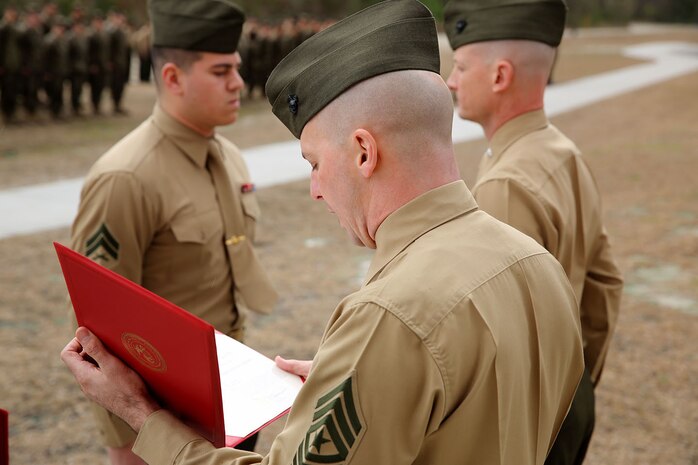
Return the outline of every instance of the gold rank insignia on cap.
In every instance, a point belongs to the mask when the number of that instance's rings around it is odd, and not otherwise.
[[[355,371],[352,376],[318,400],[310,427],[299,447],[293,461],[293,465],[320,464],[341,464],[349,462],[353,446],[358,443],[365,430],[364,423],[353,388]]]
[[[95,261],[100,261],[104,263],[114,260],[114,261],[118,260],[120,244],[104,222],[96,231],[93,235],[88,238],[86,242],[85,252],[85,256]]]

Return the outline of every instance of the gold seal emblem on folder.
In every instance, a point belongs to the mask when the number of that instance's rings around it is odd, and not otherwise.
[[[164,359],[155,347],[143,338],[133,333],[122,333],[121,340],[124,346],[132,356],[138,360],[141,364],[154,371],[159,372],[164,372],[168,370]]]

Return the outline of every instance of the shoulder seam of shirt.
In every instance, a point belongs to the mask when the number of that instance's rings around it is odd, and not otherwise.
[[[446,381],[448,378],[445,371],[440,364],[434,348],[426,341],[426,337],[422,337],[410,323],[406,321],[399,313],[393,310],[391,303],[384,300],[377,296],[373,296],[360,299],[352,303],[348,308],[351,309],[358,307],[361,305],[370,304],[380,308],[397,320],[401,324],[407,328],[420,342],[427,351],[441,376],[442,386],[446,395],[446,399],[448,399],[449,392]],[[445,415],[445,410],[448,403],[444,401],[444,408],[440,415],[442,419]]]
[[[550,207],[549,202],[544,198],[540,194],[546,184],[550,182],[551,176],[548,176],[543,184],[539,185],[536,189],[532,189],[521,182],[518,179],[507,176],[499,176],[484,180],[482,183],[477,183],[473,190],[473,193],[477,201],[477,194],[476,194],[480,187],[488,184],[492,184],[496,182],[509,182],[518,186],[521,190],[529,193],[542,205],[546,206],[546,210]]]
[[[153,141],[149,145],[143,146],[138,150],[140,157],[132,168],[128,169],[123,166],[105,169],[102,173],[116,172],[120,171],[133,173],[135,175],[139,168],[158,145],[160,145],[165,138],[163,133],[155,126],[152,123],[150,118],[121,139],[99,158],[96,163],[99,163],[102,158],[119,149],[123,143],[129,139],[137,131],[142,130],[144,125],[149,124],[153,126],[158,133],[157,137],[153,137]]]

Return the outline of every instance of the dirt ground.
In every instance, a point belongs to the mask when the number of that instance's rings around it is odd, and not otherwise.
[[[621,315],[597,395],[597,425],[586,464],[643,464],[698,465],[698,364],[695,341],[698,336],[698,135],[698,72],[553,118],[553,122],[579,144],[594,172],[604,199],[606,225],[626,281]],[[57,355],[69,338],[65,286],[50,242],[68,242],[69,232],[63,229],[0,241],[0,406],[10,411],[11,464],[105,464],[84,399]],[[306,181],[260,190],[258,195],[264,214],[260,224],[259,252],[283,298],[272,316],[250,318],[248,344],[269,356],[279,354],[299,358],[312,357],[329,314],[341,298],[358,287],[371,258],[371,251],[350,246],[335,220],[320,203],[310,200]],[[126,90],[128,117],[104,117],[58,123],[46,122],[0,130],[0,189],[83,175],[99,154],[141,121],[153,106],[153,88],[138,84]],[[617,54],[623,45],[653,40],[698,40],[698,29],[661,30],[643,34],[617,30],[579,32],[563,41],[555,73],[556,83],[636,63]],[[239,123],[222,131],[243,148],[290,138],[262,101],[248,102]],[[472,184],[476,162],[487,146],[482,140],[457,145],[457,155],[464,180]],[[259,451],[264,452],[282,425],[280,421],[263,431]]]

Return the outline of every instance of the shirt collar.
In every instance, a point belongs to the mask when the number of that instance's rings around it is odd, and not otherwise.
[[[498,129],[490,141],[491,156],[492,162],[496,162],[504,151],[516,141],[528,133],[545,128],[550,124],[545,114],[544,110],[540,109],[525,113],[510,120]]]
[[[212,138],[205,137],[180,122],[164,111],[160,105],[156,103],[153,113],[153,122],[164,134],[174,142],[177,147],[197,165],[202,168],[205,167],[208,151],[208,145]]]
[[[417,239],[429,231],[457,217],[477,209],[477,205],[472,195],[463,181],[456,181],[431,190],[414,199],[401,207],[386,218],[379,227],[376,233],[376,251],[365,279],[364,285],[370,283],[388,263]]]

